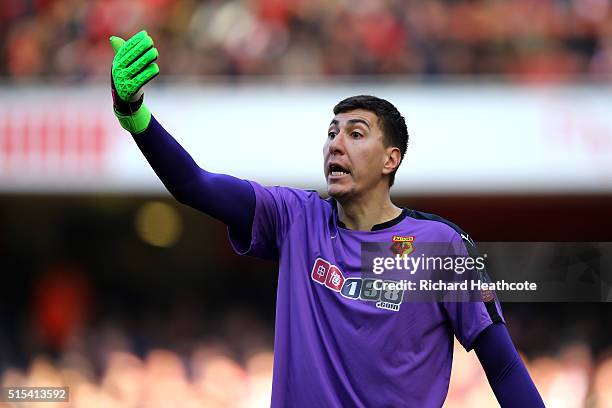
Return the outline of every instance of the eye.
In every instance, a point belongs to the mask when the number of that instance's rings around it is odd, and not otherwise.
[[[336,132],[334,131],[329,131],[328,134],[328,138],[332,139],[336,136]]]
[[[355,131],[351,132],[351,134],[352,137],[357,139],[363,137],[363,136],[360,132]]]

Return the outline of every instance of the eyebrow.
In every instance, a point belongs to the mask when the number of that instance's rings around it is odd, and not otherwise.
[[[346,121],[349,124],[354,124],[352,125],[359,123],[364,124],[369,130],[370,128],[370,126],[368,122],[362,119],[350,119]],[[336,125],[336,127],[339,123],[340,122],[336,119],[333,119],[330,124],[330,126],[332,125]]]

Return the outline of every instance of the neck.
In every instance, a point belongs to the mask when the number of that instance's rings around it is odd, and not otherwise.
[[[353,230],[370,231],[373,226],[393,219],[401,214],[402,209],[394,205],[390,198],[388,188],[382,195],[380,192],[368,194],[360,197],[353,197],[349,200],[338,199],[338,214],[339,218],[347,228]]]

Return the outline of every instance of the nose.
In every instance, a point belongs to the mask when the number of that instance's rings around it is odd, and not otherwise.
[[[344,138],[345,138],[344,134],[341,130],[332,140],[331,139],[328,146],[330,155],[340,155],[345,153],[345,147],[344,142],[345,144]]]

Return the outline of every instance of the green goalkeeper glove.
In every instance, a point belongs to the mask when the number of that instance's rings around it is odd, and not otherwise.
[[[143,30],[132,37],[127,41],[115,36],[110,37],[110,42],[115,54],[112,66],[111,77],[114,112],[123,128],[133,133],[141,133],[148,127],[151,117],[151,113],[143,103],[143,86],[159,74],[159,68],[155,61],[159,55],[150,36]]]

